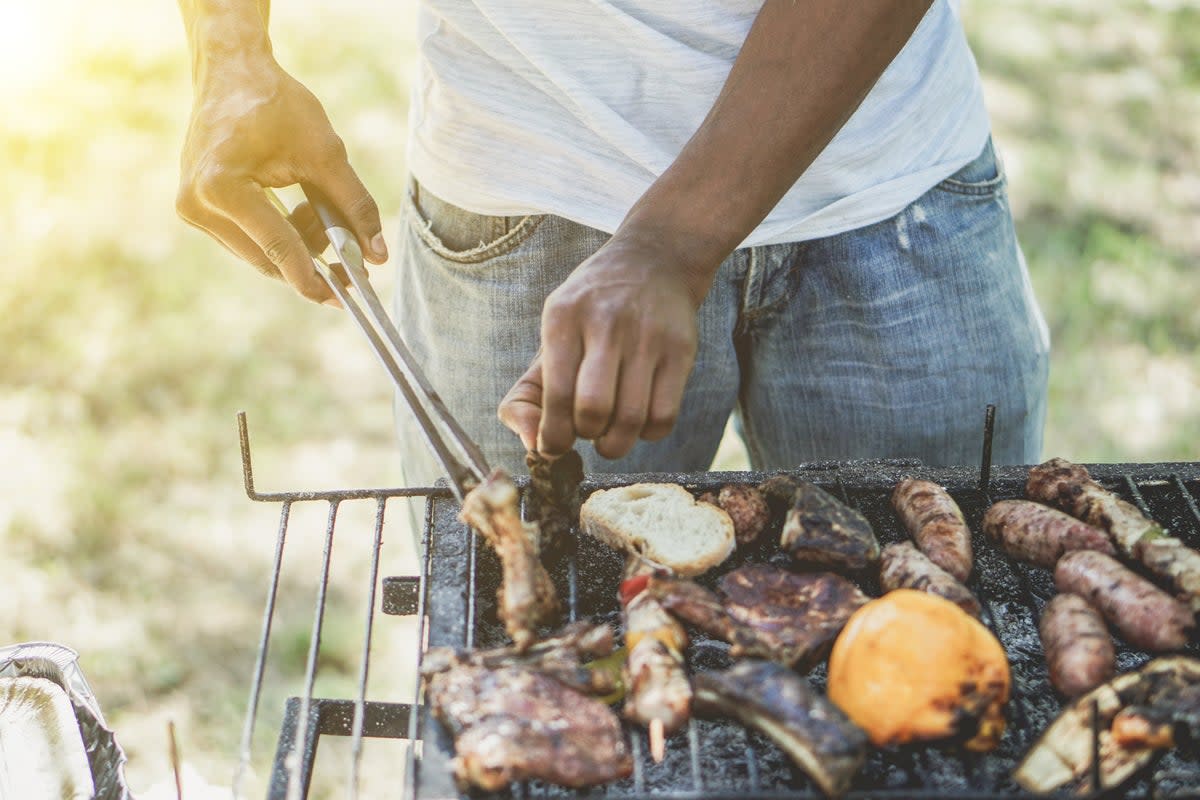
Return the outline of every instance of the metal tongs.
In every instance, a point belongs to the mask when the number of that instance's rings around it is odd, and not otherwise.
[[[332,265],[321,254],[313,255],[314,267],[362,331],[416,417],[427,445],[441,464],[450,482],[452,491],[461,504],[468,492],[484,480],[490,471],[482,451],[451,414],[421,369],[390,318],[369,280],[361,250],[353,234],[325,195],[313,186],[302,183],[301,188],[320,221],[338,260],[349,278],[352,287],[365,304],[365,310],[339,279]],[[285,205],[268,189],[268,197],[285,216],[289,213]]]

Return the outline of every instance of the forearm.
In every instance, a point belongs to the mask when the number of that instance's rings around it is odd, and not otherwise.
[[[192,59],[192,72],[194,84],[207,79],[212,65],[247,60],[258,60],[271,57],[271,46],[267,31],[269,0],[260,0],[250,3],[239,0],[178,0],[183,19]]]
[[[720,263],[762,220],[815,159],[862,101],[882,72],[903,47],[930,5],[930,0],[883,0],[846,4],[840,0],[767,0],[755,21],[723,88],[704,121],[673,163],[632,208],[614,238],[632,242],[649,241],[673,247],[696,305],[704,298]]]

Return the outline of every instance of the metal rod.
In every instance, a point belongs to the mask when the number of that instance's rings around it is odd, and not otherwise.
[[[1183,482],[1178,473],[1172,473],[1170,477],[1174,486],[1184,499],[1195,521],[1200,525],[1200,507]]]
[[[408,797],[415,798],[417,794],[416,767],[417,753],[420,744],[420,712],[423,682],[421,676],[421,667],[426,646],[427,613],[429,582],[432,557],[432,541],[434,522],[434,506],[437,501],[432,497],[427,500],[421,537],[419,584],[416,616],[417,620],[416,677],[413,699],[410,709],[408,732],[410,743],[406,759],[406,783],[409,789]]]
[[[469,649],[475,647],[475,632],[477,616],[477,599],[478,591],[477,580],[478,542],[479,538],[477,532],[473,526],[469,526],[469,538],[467,552],[467,573],[466,577],[467,591],[466,628],[464,646]]]
[[[690,762],[694,790],[698,793],[703,793],[704,789],[703,772],[701,768],[698,727],[690,716],[687,723],[687,736],[689,748]]]
[[[987,404],[985,412],[985,418],[979,487],[981,491],[987,493],[989,489],[992,460],[992,451],[996,406],[992,404]]]
[[[1120,476],[1123,482],[1138,509],[1148,518],[1152,519],[1153,515],[1139,489],[1129,473],[1124,473]]]
[[[306,666],[304,692],[300,700],[299,717],[303,722],[308,719],[312,702],[325,610],[334,533],[339,502],[330,502],[323,549],[321,578],[318,586],[312,631]],[[301,781],[304,759],[302,754],[308,750],[308,737],[311,726],[306,724],[297,725],[292,751],[288,756],[288,800],[301,800]]]
[[[252,757],[252,740],[261,693],[272,625],[281,571],[282,559],[290,513],[291,503],[285,501],[282,505],[274,555],[271,578],[264,609],[253,677],[239,751],[239,759],[235,769],[232,788],[234,800],[241,798],[242,785]],[[248,464],[248,448],[243,455],[244,464]],[[239,420],[244,429],[244,415],[239,414]],[[248,486],[252,491],[252,478]]]
[[[376,593],[378,581],[379,563],[387,498],[378,498],[377,503],[369,576],[369,589],[366,607],[363,644],[354,713],[351,750],[351,772],[348,793],[349,800],[356,800],[358,794],[363,743],[363,727],[365,720],[365,703],[368,678]]]
[[[1091,742],[1091,760],[1089,773],[1090,775],[1092,792],[1098,794],[1103,791],[1100,758],[1100,729],[1098,700],[1093,699],[1091,703],[1091,714],[1090,725],[1092,737]]]

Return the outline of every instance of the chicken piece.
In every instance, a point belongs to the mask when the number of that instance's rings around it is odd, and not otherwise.
[[[728,572],[719,584],[723,599],[692,582],[657,578],[650,579],[649,589],[670,613],[710,634],[730,643],[732,656],[766,658],[805,672],[823,658],[846,622],[869,598],[845,578],[832,573],[795,573],[768,565],[750,564]]]
[[[960,582],[966,582],[973,565],[973,555],[969,528],[959,507],[946,490],[938,484],[926,480],[906,479],[898,483],[891,496],[892,506],[921,551],[935,564]]]
[[[868,520],[860,512],[845,505],[812,483],[800,482],[792,497],[792,506],[787,515],[781,537],[781,546],[798,561],[845,569],[858,570],[879,562],[880,547]]]
[[[902,588],[916,589],[946,598],[973,616],[979,619],[981,612],[980,603],[971,591],[954,577],[935,563],[912,543],[907,541],[890,544],[883,549],[880,564],[880,587],[886,592]]]
[[[473,787],[496,792],[514,781],[535,779],[566,787],[580,788],[622,779],[632,773],[633,761],[618,718],[608,706],[535,670],[522,666],[486,667],[469,663],[453,665],[427,678],[427,693],[434,715],[454,737],[455,757],[452,762],[456,780],[464,792]]]
[[[459,518],[476,529],[498,553],[502,569],[502,582],[497,594],[499,615],[518,650],[527,649],[536,639],[538,626],[552,623],[557,619],[560,609],[554,586],[540,559],[540,533],[536,524],[527,524],[521,520],[518,505],[519,496],[515,484],[503,470],[495,469],[486,480],[466,495]]]
[[[654,568],[639,557],[631,557],[626,568],[626,577],[621,586],[627,656],[625,681],[626,691],[624,713],[627,718],[651,729],[651,749],[656,761],[662,760],[662,735],[678,731],[689,720],[692,694],[683,654],[689,640],[681,625],[664,610],[658,600],[646,588]]]
[[[526,463],[531,478],[526,496],[526,515],[539,526],[541,559],[545,562],[554,562],[565,552],[571,540],[571,528],[578,522],[581,503],[580,486],[584,478],[583,463],[577,451],[572,450],[552,461],[535,451],[526,452]]]
[[[695,705],[698,712],[732,717],[768,736],[831,798],[845,794],[867,756],[867,736],[827,698],[813,690],[806,680],[781,665],[766,661],[746,660],[723,672],[706,671],[695,676]]]

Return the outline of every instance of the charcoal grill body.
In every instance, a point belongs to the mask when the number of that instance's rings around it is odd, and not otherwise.
[[[934,468],[907,461],[815,463],[789,472],[815,483],[862,511],[872,523],[882,546],[908,537],[888,502],[893,487],[903,477],[920,477],[944,485],[961,507],[972,530],[976,564],[969,585],[983,605],[983,620],[1003,643],[1010,659],[1013,682],[1007,731],[995,752],[975,755],[954,744],[910,746],[872,752],[848,796],[854,798],[1007,798],[1028,796],[1010,778],[1015,767],[1064,705],[1050,684],[1037,630],[1038,616],[1055,591],[1051,572],[1012,561],[981,533],[981,517],[992,501],[1023,496],[1028,467]],[[667,741],[667,758],[659,765],[650,760],[644,730],[628,728],[637,766],[631,778],[585,792],[534,783],[513,785],[511,797],[692,798],[819,798],[822,793],[768,739],[729,720],[696,719]],[[481,538],[457,520],[458,505],[446,492],[432,492],[427,499],[424,576],[384,580],[384,611],[423,613],[429,646],[488,647],[506,643],[504,628],[495,615],[500,563]],[[1087,465],[1095,480],[1136,504],[1192,547],[1200,546],[1200,463]],[[408,775],[404,796],[423,800],[460,798],[451,776],[452,741],[425,706],[367,702],[364,714],[368,736],[403,736],[423,743]],[[623,558],[589,537],[576,535],[574,549],[550,569],[569,619],[590,618],[620,623],[617,593]],[[303,742],[302,762],[309,770],[320,734],[348,735],[354,708],[344,700],[312,700],[302,715],[300,700],[292,700],[281,736],[270,797],[285,798],[288,773],[283,766],[294,742]],[[1200,754],[1169,751],[1113,796],[1137,798],[1200,798]],[[644,480],[676,482],[695,492],[715,490],[729,482],[758,483],[766,473],[726,473],[593,476],[584,486],[584,493]],[[688,654],[692,670],[719,669],[730,664],[727,645],[698,634]],[[747,561],[789,562],[773,540],[736,556],[700,581],[710,586],[727,570]],[[1135,669],[1151,656],[1122,644],[1117,650],[1117,671]],[[868,593],[879,594],[875,576],[864,576],[858,581]],[[823,663],[808,676],[823,690],[826,675]],[[1200,657],[1200,647],[1194,639],[1185,652]],[[294,735],[302,717],[308,734]]]

